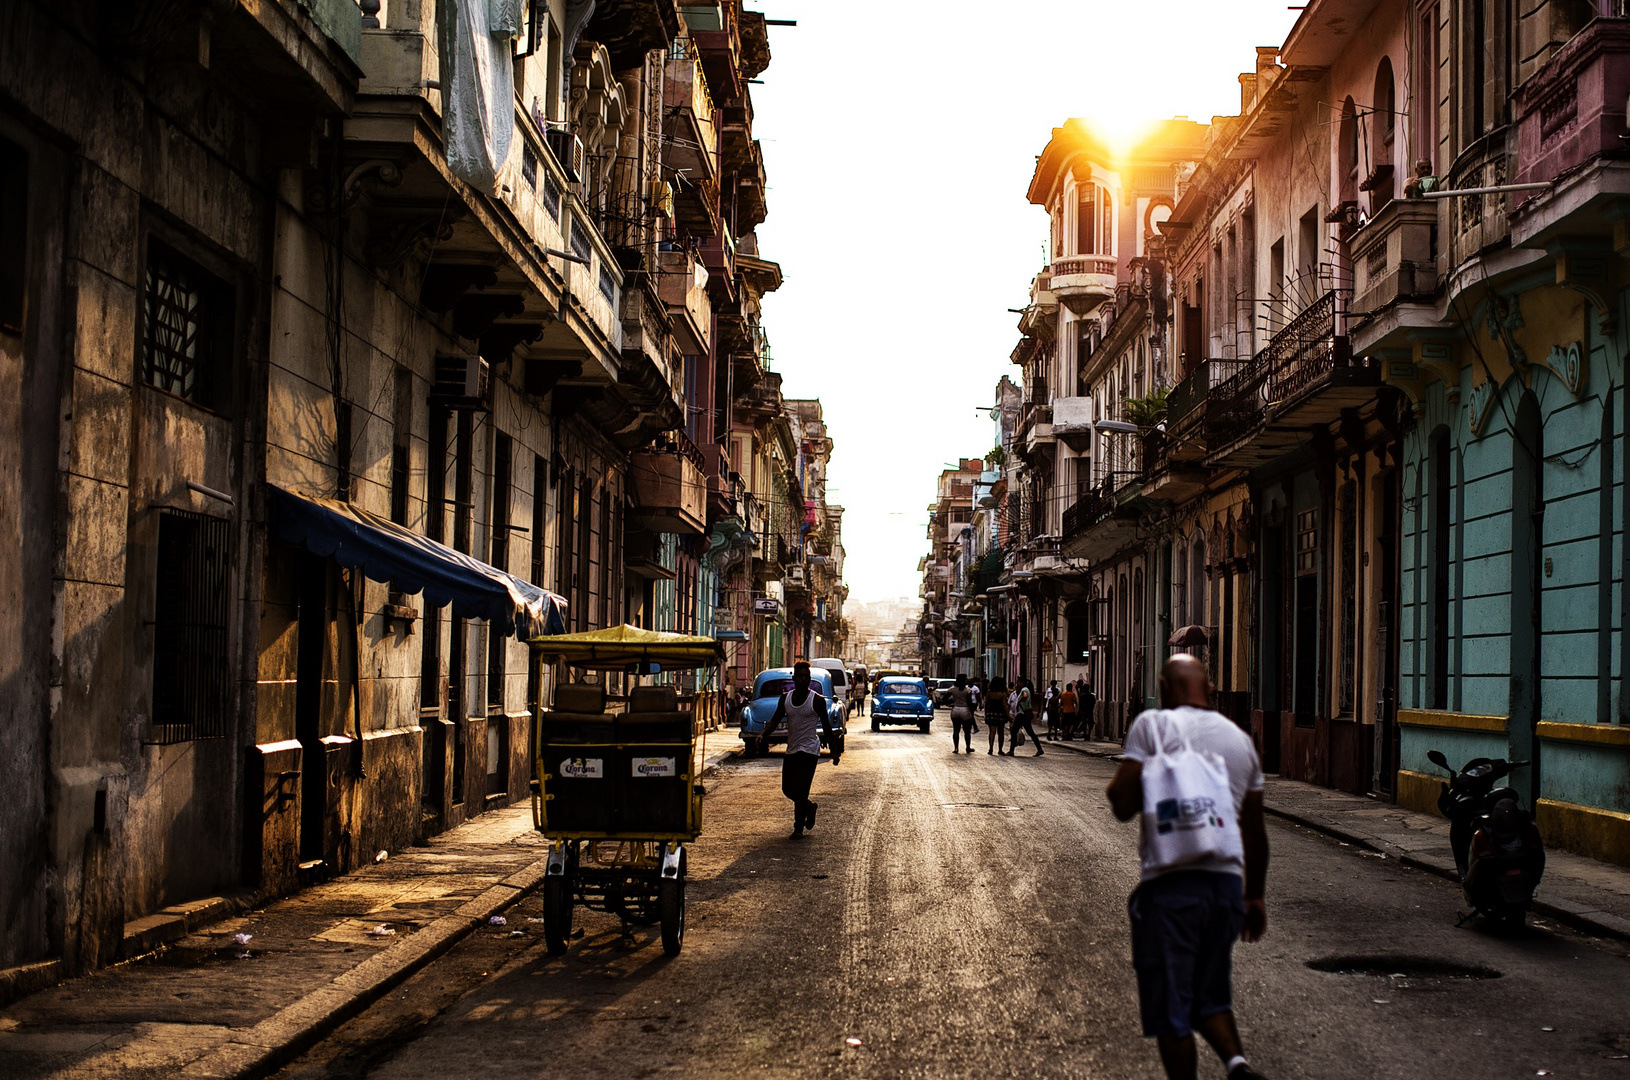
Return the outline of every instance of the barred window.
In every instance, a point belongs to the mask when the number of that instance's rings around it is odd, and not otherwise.
[[[224,322],[229,307],[228,292],[221,281],[156,240],[149,239],[144,285],[143,380],[160,390],[209,407],[225,397],[215,376],[218,360],[227,343]]]
[[[224,737],[228,732],[231,672],[228,639],[230,521],[183,511],[164,511],[159,519],[154,626],[154,650],[150,742],[170,744],[196,739]]]
[[[529,188],[536,190],[537,182],[538,160],[537,155],[529,143],[522,143],[522,165],[521,170],[523,179]]]
[[[551,173],[545,169],[542,179],[542,202],[550,217],[558,221],[560,214],[562,195],[561,189]]]
[[[599,287],[602,294],[608,301],[615,300],[615,280],[608,267],[602,264],[599,273]]]
[[[592,249],[590,241],[582,225],[574,220],[571,225],[570,232],[570,247],[573,253],[586,262],[591,259]]]

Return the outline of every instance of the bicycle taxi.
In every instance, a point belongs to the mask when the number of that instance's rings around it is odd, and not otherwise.
[[[575,905],[618,915],[624,926],[660,923],[664,953],[677,956],[683,944],[687,845],[701,833],[703,787],[700,776],[705,747],[705,726],[695,712],[682,710],[674,686],[634,685],[622,711],[610,711],[603,682],[593,683],[579,678],[557,684],[552,708],[536,714],[534,756],[537,784],[533,805],[535,827],[551,841],[543,888],[544,940],[551,955],[566,951]],[[724,649],[716,639],[647,630],[625,625],[598,631],[534,638],[530,645],[543,656],[563,661],[575,673],[620,671],[638,676],[668,671],[719,667]]]

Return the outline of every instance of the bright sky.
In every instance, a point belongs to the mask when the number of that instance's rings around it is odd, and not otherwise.
[[[770,27],[773,63],[754,90],[755,128],[766,155],[770,217],[758,230],[761,254],[782,264],[786,284],[764,301],[764,326],[788,397],[821,397],[834,446],[828,499],[845,506],[846,575],[854,602],[915,595],[938,472],[961,457],[983,456],[996,442],[987,409],[1002,373],[1019,374],[1007,359],[1018,338],[1016,314],[1044,257],[1047,217],[1024,198],[1035,160],[1055,127],[1071,116],[1103,116],[1119,124],[1183,114],[1200,121],[1238,112],[1238,73],[1254,67],[1254,46],[1281,43],[1297,13],[1269,0],[1008,0],[1003,4],[945,0],[764,0],[752,5],[772,19],[797,19],[797,28]]]

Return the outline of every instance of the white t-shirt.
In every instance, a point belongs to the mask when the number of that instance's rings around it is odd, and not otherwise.
[[[1160,751],[1170,753],[1181,749],[1185,732],[1191,749],[1221,762],[1226,768],[1237,822],[1246,793],[1263,791],[1264,783],[1258,757],[1250,737],[1229,719],[1214,711],[1181,705],[1175,709],[1146,711],[1135,720],[1127,735],[1123,752],[1125,759],[1142,763],[1157,755],[1155,731],[1157,727],[1162,741]],[[1243,876],[1243,863],[1235,860],[1214,858],[1185,864],[1177,869],[1234,873]],[[1145,868],[1142,878],[1147,881],[1162,871]]]

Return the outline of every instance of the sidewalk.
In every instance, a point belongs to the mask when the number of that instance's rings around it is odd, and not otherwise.
[[[1421,870],[1458,881],[1449,843],[1449,823],[1440,817],[1406,810],[1378,800],[1270,776],[1265,781],[1265,809],[1272,815]],[[1630,939],[1630,869],[1550,848],[1544,875],[1533,905],[1536,912],[1589,933]],[[1043,745],[1104,757],[1119,756],[1120,745],[1106,742],[1067,743],[1046,741]]]
[[[202,926],[157,953],[45,989],[0,1010],[0,1060],[6,1080],[82,1077],[248,1078],[265,1075],[282,1066],[541,885],[548,842],[534,830],[530,804],[490,813],[379,863],[256,909]],[[704,776],[731,752],[709,746]]]

